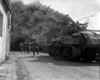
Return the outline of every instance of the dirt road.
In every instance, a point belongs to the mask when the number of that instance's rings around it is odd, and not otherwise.
[[[67,61],[61,60],[62,61],[53,60],[55,59],[51,57],[50,58],[48,54],[40,53],[40,54],[35,56],[34,58],[32,55],[32,53],[28,54],[27,54],[23,52],[12,52],[17,59],[18,66],[17,68],[17,72],[18,80],[100,80],[100,65],[99,65],[100,63],[94,62],[96,63],[91,62],[75,61]]]

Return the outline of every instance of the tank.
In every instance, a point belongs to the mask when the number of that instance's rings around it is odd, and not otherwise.
[[[81,31],[73,34],[69,36],[70,35],[61,35],[57,36],[61,39],[62,44],[61,45],[61,51],[60,49],[61,53],[61,57],[66,59],[69,60],[73,60],[83,58],[85,60],[90,60],[94,59],[98,56],[100,56],[100,31],[96,30],[84,30],[86,31]],[[52,51],[52,47],[54,46],[50,45],[49,48],[49,55],[52,56],[53,56],[54,52],[53,54],[54,51]]]

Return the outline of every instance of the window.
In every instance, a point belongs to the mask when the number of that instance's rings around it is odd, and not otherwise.
[[[0,10],[0,38],[2,36],[3,30],[2,31],[3,27],[3,15]]]

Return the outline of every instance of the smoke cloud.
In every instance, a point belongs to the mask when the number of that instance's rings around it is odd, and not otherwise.
[[[95,13],[100,11],[100,0],[38,0],[39,1],[43,4],[47,6],[49,6],[57,11],[58,11],[64,14],[69,14],[72,18],[73,19],[76,21],[87,16],[89,16],[95,14]],[[26,4],[27,4],[37,1],[37,0],[21,0]],[[92,25],[96,24],[100,25],[97,23],[95,23],[93,24],[92,21],[89,25],[91,24],[91,26],[88,27],[92,29],[93,28],[94,29],[94,27]],[[93,19],[97,19],[95,18],[98,16],[99,19],[96,20],[96,22],[99,22],[100,20],[99,15],[98,15],[95,17],[94,15]],[[98,25],[95,29],[98,29],[99,28]],[[85,20],[84,18],[84,21],[81,22],[84,22],[88,19]]]

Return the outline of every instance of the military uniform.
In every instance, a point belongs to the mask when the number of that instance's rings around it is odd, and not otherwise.
[[[28,41],[27,46],[27,52],[29,53],[31,50],[31,41]]]
[[[36,40],[35,40],[32,42],[32,46],[33,56],[35,56],[35,52],[37,52],[38,55],[39,53],[39,42]]]
[[[55,58],[56,59],[60,60],[61,58],[61,54],[60,56],[61,50],[60,51],[61,47],[61,42],[60,38],[56,38],[53,40],[52,47],[53,45],[52,49],[53,47],[53,51]]]
[[[20,50],[23,51],[24,49],[23,50],[24,45],[22,41],[20,44]]]
[[[24,44],[24,48],[25,54],[27,52],[28,48],[28,42],[26,40]]]

